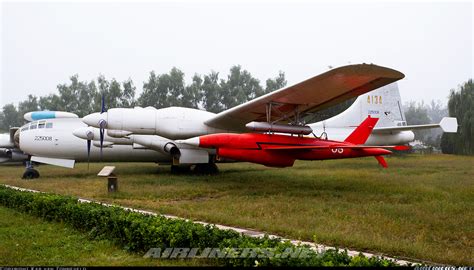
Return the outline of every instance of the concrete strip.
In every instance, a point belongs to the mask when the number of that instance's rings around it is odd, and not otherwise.
[[[200,224],[205,225],[213,225],[222,230],[232,230],[245,235],[252,237],[258,237],[260,238],[265,236],[265,233],[253,230],[216,224],[208,223],[200,221],[195,221],[171,215],[163,214],[158,214],[154,212],[131,208],[118,205],[110,204],[88,199],[80,198],[77,200],[82,203],[97,203],[105,206],[112,207],[119,207],[123,209],[147,215],[160,216],[171,219],[179,219],[189,221]],[[321,252],[332,249],[336,249],[336,247],[328,246],[305,241],[294,240],[288,239],[275,235],[271,235],[267,234],[269,238],[279,238],[283,241],[289,241],[295,245],[307,245],[317,252]],[[386,259],[392,260],[399,265],[404,265],[415,264],[417,263],[408,261],[385,256],[386,255],[372,253],[362,252],[347,249],[348,256],[356,256],[361,253],[368,258],[376,256],[377,257],[383,257]],[[45,192],[34,190],[8,185],[1,184],[4,186],[15,190],[39,193],[45,193]]]

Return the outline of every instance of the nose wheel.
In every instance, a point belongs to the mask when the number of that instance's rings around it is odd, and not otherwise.
[[[40,174],[39,173],[36,169],[33,168],[33,165],[31,161],[26,161],[26,168],[24,173],[23,174],[22,179],[28,180],[29,179],[34,179],[39,178]]]

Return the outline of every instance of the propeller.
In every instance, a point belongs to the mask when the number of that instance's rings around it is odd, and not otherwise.
[[[94,136],[93,132],[89,130],[89,131],[86,132],[87,142],[87,149],[88,165],[88,170],[89,172],[90,160],[91,143],[91,142]]]
[[[106,120],[102,119],[99,122],[99,126],[100,144],[100,157],[102,161],[102,154],[103,148],[104,136],[105,128],[107,124]],[[105,103],[105,98],[104,94],[102,94],[101,101],[101,114],[105,112],[106,112]]]

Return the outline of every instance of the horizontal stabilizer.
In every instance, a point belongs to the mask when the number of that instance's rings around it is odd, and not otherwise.
[[[457,118],[453,117],[444,117],[440,122],[440,124],[439,124],[443,131],[447,133],[456,133],[458,127]]]
[[[442,128],[443,131],[447,133],[456,133],[457,131],[458,124],[457,123],[457,119],[453,117],[444,117],[440,122],[439,124],[434,124],[412,125],[403,126],[383,127],[378,127],[374,128],[372,132],[375,134],[386,133],[406,131],[413,130],[429,129],[436,128]]]

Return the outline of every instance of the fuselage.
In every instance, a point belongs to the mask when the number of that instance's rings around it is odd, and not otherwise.
[[[81,139],[73,135],[73,131],[82,127],[88,127],[78,118],[65,118],[63,119],[51,119],[35,121],[27,124],[20,129],[19,138],[20,149],[29,155],[53,158],[68,159],[79,161],[88,161],[86,140]],[[116,144],[103,148],[101,159],[100,148],[95,141],[91,146],[90,161],[137,161],[167,163],[171,162],[170,156],[160,152],[148,149],[135,149],[132,144]]]
[[[391,154],[391,152],[382,148],[358,148],[354,144],[341,141],[325,140],[314,138],[274,134],[249,133],[243,134],[224,134],[201,135],[196,143],[199,147],[210,148],[217,148],[217,156],[240,161],[256,163],[272,167],[285,167],[292,166],[295,160],[316,160],[337,159],[352,158],[370,156],[377,156]]]

